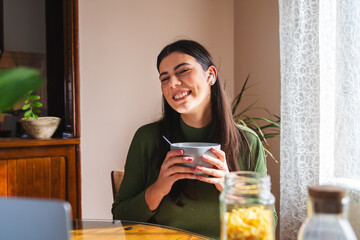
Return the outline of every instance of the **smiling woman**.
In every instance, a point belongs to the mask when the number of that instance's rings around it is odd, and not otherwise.
[[[113,217],[117,219],[150,222],[171,226],[194,232],[214,238],[220,238],[219,194],[223,191],[224,176],[230,171],[241,170],[247,170],[267,173],[264,150],[258,136],[251,130],[243,126],[238,126],[234,123],[217,70],[208,51],[199,43],[189,40],[180,40],[165,47],[158,56],[157,64],[163,97],[163,115],[160,120],[143,126],[137,130],[130,146],[126,162],[124,178],[112,208]],[[195,167],[183,166],[194,161],[194,156],[183,156],[184,151],[180,149],[170,150],[168,143],[160,136],[167,136],[172,143],[183,142],[204,142],[217,143],[221,145],[221,149],[211,148],[213,155],[208,154],[202,155],[202,160],[207,162],[210,166],[195,165]],[[202,173],[195,175],[195,171]]]
[[[199,128],[206,126],[210,121],[210,102],[211,90],[210,92],[211,80],[209,83],[208,79],[215,76],[216,80],[216,68],[212,65],[205,71],[195,58],[187,54],[178,52],[174,52],[164,58],[159,67],[162,93],[169,105],[176,111],[182,114],[182,118],[185,123],[193,126]]]

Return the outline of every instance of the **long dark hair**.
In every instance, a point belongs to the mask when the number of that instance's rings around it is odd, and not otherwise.
[[[242,131],[237,128],[234,122],[230,108],[219,77],[217,77],[215,84],[211,86],[211,127],[208,139],[209,142],[213,142],[220,143],[222,149],[226,154],[227,165],[230,171],[240,170],[238,164],[240,153],[245,155],[244,159],[248,160],[248,156],[250,152],[248,143]],[[159,72],[159,66],[162,60],[173,52],[179,52],[187,54],[195,58],[206,72],[210,66],[215,66],[209,53],[201,44],[191,40],[180,40],[166,46],[160,53],[157,58],[157,68]],[[183,138],[180,127],[180,114],[173,109],[167,102],[163,95],[163,116],[160,122],[160,134],[166,136],[173,142],[181,142]],[[170,193],[170,197],[177,205],[182,206],[183,204],[180,198],[180,194],[181,190],[192,199],[197,198],[186,192],[186,181],[180,180],[174,184]],[[161,140],[158,144],[160,155],[160,166],[164,159],[169,148],[167,143]],[[252,160],[249,162],[243,164],[252,168]]]

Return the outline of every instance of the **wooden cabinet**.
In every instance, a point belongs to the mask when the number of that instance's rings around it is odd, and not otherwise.
[[[80,172],[79,149],[80,139],[76,138],[66,139],[51,139],[47,140],[25,139],[12,139],[0,138],[0,196],[32,197],[37,198],[62,199],[71,203],[73,218],[81,218],[81,202],[80,179]]]
[[[73,218],[81,219],[81,190],[79,138],[81,136],[80,125],[79,51],[78,46],[78,0],[66,0],[56,1],[46,0],[45,8],[46,28],[46,57],[47,115],[60,117],[63,121],[54,136],[60,137],[64,136],[75,138],[42,140],[15,138],[0,138],[0,196],[7,196],[63,199],[69,201],[72,207]]]

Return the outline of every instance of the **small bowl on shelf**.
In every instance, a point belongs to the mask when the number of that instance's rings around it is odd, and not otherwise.
[[[55,132],[59,125],[61,121],[61,118],[55,117],[40,117],[37,119],[29,118],[28,120],[24,119],[24,118],[20,120],[19,121],[22,127],[26,132],[28,134],[34,138],[39,139],[50,139]]]

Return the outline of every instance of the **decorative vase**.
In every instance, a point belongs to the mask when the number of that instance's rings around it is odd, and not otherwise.
[[[61,121],[61,118],[55,117],[38,117],[40,118],[36,119],[31,118],[27,120],[23,119],[19,120],[22,127],[28,134],[34,138],[41,139],[47,139],[51,138],[54,133],[59,125]]]

